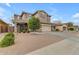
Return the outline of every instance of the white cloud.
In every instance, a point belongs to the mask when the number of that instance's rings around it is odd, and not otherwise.
[[[6,3],[6,6],[11,7],[10,3]]]
[[[52,24],[54,21],[58,21],[58,19],[54,18],[51,19]]]
[[[75,24],[79,25],[79,13],[74,13],[76,14],[72,15],[72,22]]]
[[[63,21],[59,18],[52,18],[51,21],[53,23],[61,22]]]
[[[79,13],[77,13],[72,16],[72,17],[78,19],[79,19]]]

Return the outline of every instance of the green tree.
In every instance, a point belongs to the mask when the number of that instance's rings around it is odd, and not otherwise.
[[[29,20],[28,24],[30,29],[32,30],[30,31],[37,31],[35,30],[40,29],[40,23],[39,19],[34,17],[33,15]]]

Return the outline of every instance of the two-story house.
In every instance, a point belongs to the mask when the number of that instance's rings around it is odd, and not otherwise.
[[[31,16],[35,16],[36,17],[40,20],[41,24],[40,32],[41,31],[51,31],[51,26],[50,19],[51,15],[50,17],[46,12],[42,10],[39,10],[37,11],[33,14],[25,12],[23,12],[19,15],[14,14],[13,20],[15,25],[15,32],[21,32],[23,30],[27,30],[25,31],[29,30],[28,23],[28,21]]]

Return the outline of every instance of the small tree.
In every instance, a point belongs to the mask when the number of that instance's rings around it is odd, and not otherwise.
[[[32,30],[30,31],[37,31],[35,30],[40,29],[40,23],[39,19],[34,17],[33,15],[29,20],[28,24],[30,29]]]

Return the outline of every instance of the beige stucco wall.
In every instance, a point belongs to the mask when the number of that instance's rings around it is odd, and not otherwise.
[[[27,23],[29,19],[29,17],[32,15],[27,14],[23,14],[22,18],[20,15],[19,15],[15,17],[14,16],[14,21],[17,23],[23,23],[21,22],[26,23]]]
[[[66,31],[67,29],[67,25],[59,25],[61,26],[56,26],[56,29],[60,29],[58,30],[63,31],[64,30],[63,27],[66,27]]]
[[[28,22],[31,15],[27,14],[23,14],[22,19],[23,20],[26,22]]]
[[[59,31],[63,31],[63,26],[56,26],[56,29],[59,29]]]
[[[62,26],[67,28],[69,26],[66,25],[64,25]]]
[[[50,18],[51,17],[47,16],[48,15],[42,12],[38,12],[35,16],[35,17],[39,18],[40,22],[45,23],[50,23]]]

